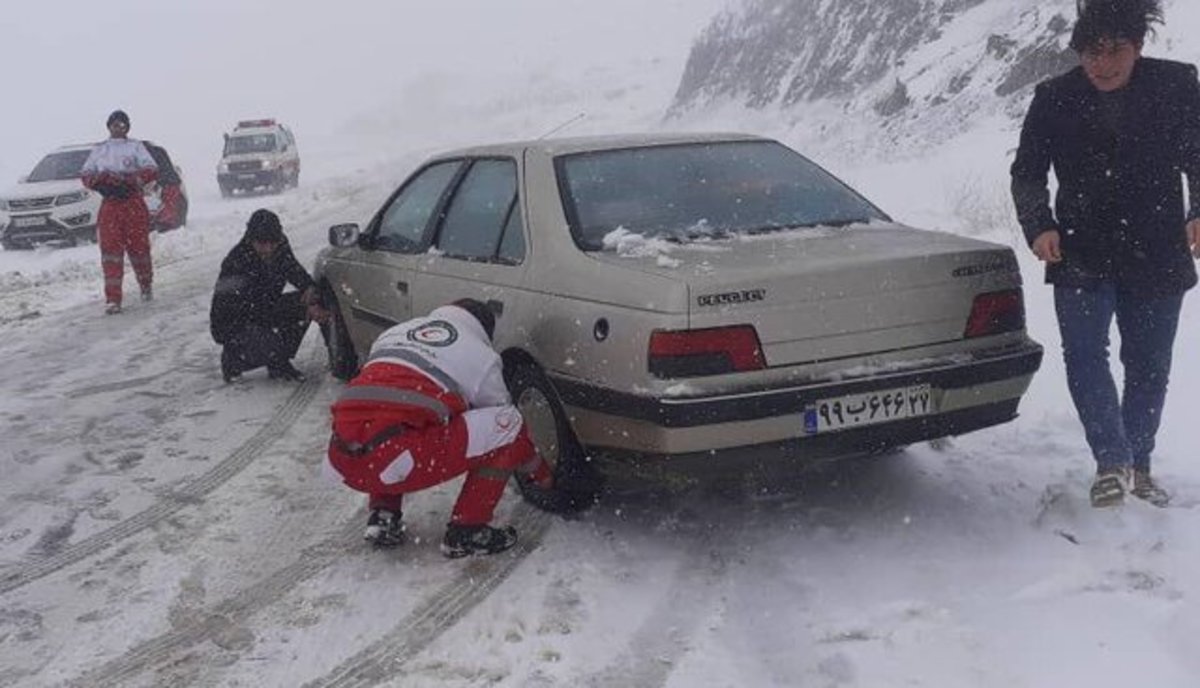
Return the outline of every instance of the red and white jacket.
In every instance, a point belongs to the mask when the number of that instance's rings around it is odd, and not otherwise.
[[[415,428],[448,423],[455,415],[463,415],[472,410],[493,409],[506,411],[510,419],[503,437],[479,437],[480,433],[495,424],[469,422],[472,448],[494,447],[512,440],[522,424],[504,382],[501,357],[494,350],[482,325],[468,312],[456,306],[443,306],[432,311],[429,316],[410,320],[390,328],[380,335],[372,347],[366,364],[333,405],[334,431],[346,442],[363,442],[371,439],[356,435],[397,424]]]
[[[155,180],[157,176],[157,164],[141,141],[134,139],[110,138],[97,145],[90,153],[81,170],[82,182],[86,187],[100,191],[107,198],[141,198],[143,185]]]

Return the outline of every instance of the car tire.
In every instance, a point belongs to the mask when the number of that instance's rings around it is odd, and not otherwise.
[[[590,464],[588,457],[576,438],[554,388],[540,369],[533,364],[521,364],[505,376],[515,404],[521,412],[531,439],[544,459],[553,466],[555,486],[548,489],[540,488],[525,476],[515,475],[516,483],[524,499],[537,508],[551,513],[568,515],[584,511],[595,503],[602,487],[602,478],[598,470]]]
[[[327,287],[322,290],[322,302],[330,312],[329,322],[320,326],[325,342],[331,374],[337,379],[347,381],[354,377],[359,367],[358,358],[337,302],[330,289]]]

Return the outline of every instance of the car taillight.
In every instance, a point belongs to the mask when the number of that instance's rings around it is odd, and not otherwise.
[[[660,330],[652,332],[649,343],[649,373],[660,378],[693,377],[762,369],[766,367],[763,353],[755,328],[749,325],[691,330]]]
[[[1024,329],[1025,318],[1022,289],[1009,290],[980,294],[975,297],[964,335],[964,339],[992,335]]]

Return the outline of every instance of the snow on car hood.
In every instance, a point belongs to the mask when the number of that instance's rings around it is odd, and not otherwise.
[[[7,200],[12,200],[43,197],[75,192],[83,189],[82,182],[78,179],[65,179],[61,180],[51,180],[39,182],[24,182],[7,188],[0,194],[0,198]]]

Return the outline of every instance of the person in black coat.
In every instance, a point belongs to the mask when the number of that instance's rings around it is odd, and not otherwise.
[[[1194,65],[1141,56],[1149,24],[1163,20],[1159,0],[1092,0],[1082,5],[1070,44],[1080,57],[1080,66],[1038,85],[1024,122],[1016,158],[1011,168],[1012,190],[1019,221],[1034,254],[1047,264],[1046,282],[1053,285],[1069,388],[1098,468],[1091,492],[1093,506],[1121,504],[1127,492],[1162,506],[1169,496],[1150,476],[1150,461],[1167,387],[1173,344],[1184,293],[1198,283],[1194,257],[1200,257],[1200,85]],[[1108,363],[1108,331],[1115,316],[1121,338],[1121,359],[1125,369],[1125,388],[1119,396]],[[1058,184],[1053,211],[1049,204],[1048,173],[1052,167]],[[1190,210],[1184,205],[1183,176],[1188,178]]]
[[[250,216],[244,237],[223,260],[213,296],[210,314],[210,329],[213,339],[223,346],[221,361],[222,377],[229,383],[245,372],[266,365],[270,378],[301,381],[305,376],[291,364],[310,321],[322,321],[329,315],[320,305],[311,276],[295,258],[277,215],[267,209],[259,209]],[[283,292],[289,283],[296,291]]]

